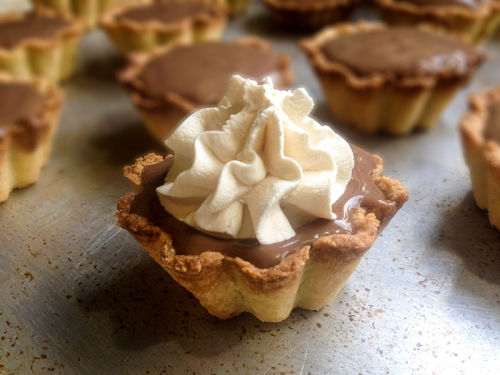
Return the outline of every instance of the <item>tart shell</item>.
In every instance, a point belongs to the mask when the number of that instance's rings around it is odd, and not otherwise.
[[[347,24],[326,28],[310,39],[302,41],[300,45],[305,52],[321,83],[331,111],[339,121],[347,125],[352,125],[366,134],[385,133],[393,135],[405,135],[416,129],[427,130],[433,127],[444,109],[460,89],[465,85],[484,59],[484,55],[478,52],[476,61],[469,67],[468,71],[461,74],[442,73],[431,76],[398,77],[392,74],[375,73],[368,76],[362,77],[354,73],[350,68],[339,63],[328,60],[321,51],[321,46],[326,42],[331,39],[354,33],[386,28],[384,24],[361,22],[356,24]]]
[[[137,54],[131,57],[129,65],[120,75],[119,80],[126,88],[132,101],[138,109],[145,124],[148,130],[159,142],[163,143],[175,130],[182,121],[191,114],[200,109],[205,108],[173,92],[165,92],[162,98],[153,98],[149,96],[144,92],[142,83],[138,78],[144,67],[147,63],[156,57],[162,55],[175,48],[186,44],[177,44],[165,47],[146,54]],[[291,61],[287,55],[279,54],[278,71],[279,75],[274,80],[274,84],[276,88],[285,89],[289,87],[293,80],[293,75],[290,67]],[[255,38],[240,38],[230,42],[236,44],[249,46],[258,50],[262,50],[266,51],[271,49],[271,44]]]
[[[23,134],[23,127],[18,124],[7,125],[7,132],[4,136],[0,137],[0,203],[7,200],[12,190],[16,188],[22,188],[32,184],[37,181],[42,167],[46,164],[50,153],[52,140],[57,127],[60,111],[63,101],[63,97],[62,92],[47,83],[40,81],[26,83],[32,85],[45,94],[46,99],[40,112],[33,121],[37,121],[37,126],[40,130],[36,146],[33,148],[27,149],[20,138]],[[14,81],[0,74],[0,83]],[[15,80],[16,83],[20,81]]]
[[[17,79],[27,80],[40,78],[45,79],[55,84],[68,78],[73,73],[78,51],[78,45],[84,29],[82,24],[78,21],[71,21],[70,25],[60,30],[54,38],[46,40],[35,38],[29,38],[23,41],[12,49],[4,49],[0,48],[0,70]],[[0,23],[3,22],[23,17],[23,14],[11,14],[0,16]],[[46,11],[39,11],[37,12],[54,16],[54,13]]]
[[[31,1],[36,9],[46,9],[51,10],[61,15],[79,20],[84,24],[87,29],[92,29],[98,26],[99,19],[102,14],[113,7],[117,0],[31,0]]]
[[[130,213],[131,205],[136,195],[130,193],[118,201],[117,225],[127,230],[176,281],[196,296],[204,307],[213,315],[223,319],[231,318],[243,312],[249,312],[262,321],[278,322],[287,318],[293,308],[298,307],[314,310],[318,310],[333,300],[358,265],[362,257],[372,245],[382,230],[375,213],[363,208],[357,209],[354,218],[358,230],[355,235],[332,235],[323,237],[314,242],[312,246],[306,246],[283,260],[277,265],[268,269],[261,269],[239,258],[234,258],[215,252],[207,252],[194,256],[177,255],[170,235],[152,224],[144,217]],[[374,172],[374,180],[389,200],[396,201],[398,209],[408,200],[408,192],[399,182],[380,176],[382,169],[382,160],[377,156],[377,168]],[[151,154],[144,159],[140,158],[134,166],[126,168],[126,175],[138,192],[141,188],[141,173],[144,166],[160,162],[164,158]]]
[[[336,23],[348,20],[356,7],[360,2],[360,0],[325,0],[312,2],[296,0],[263,0],[270,10],[276,22],[281,25],[290,29],[313,30]]]
[[[125,2],[118,5],[103,16],[100,24],[119,51],[124,54],[150,51],[163,46],[178,43],[190,44],[204,41],[219,40],[227,22],[228,8],[219,0],[173,0],[177,2],[198,2],[213,5],[215,10],[213,14],[201,15],[175,23],[166,24],[156,21],[141,23],[126,19],[118,19],[119,15],[130,9],[146,6],[158,0],[141,0],[136,2]]]
[[[475,9],[468,9],[464,7],[457,7],[451,6],[443,7],[436,7],[420,6],[403,1],[385,0],[375,0],[380,12],[382,19],[389,24],[396,25],[405,25],[412,26],[423,23],[432,25],[435,27],[444,29],[449,32],[462,36],[470,42],[474,44],[479,44],[485,41],[494,32],[496,27],[500,22],[500,2],[496,0],[487,2]]]
[[[469,110],[463,118],[460,124],[460,130],[465,160],[470,170],[470,175],[472,184],[473,194],[477,204],[480,208],[488,211],[490,223],[498,229],[500,229],[500,146],[497,142],[485,139],[483,134],[488,118],[488,108],[491,103],[500,103],[500,87],[494,89],[474,94],[470,98],[470,103]]]

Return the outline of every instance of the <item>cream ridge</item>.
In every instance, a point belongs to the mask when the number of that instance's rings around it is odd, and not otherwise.
[[[308,116],[315,105],[305,89],[298,89],[292,92],[275,90],[271,78],[266,78],[262,85],[239,76],[233,76],[226,94],[217,107],[198,111],[185,120],[165,143],[175,152],[175,160],[163,186],[156,189],[163,207],[176,218],[191,226],[216,236],[239,238],[256,238],[263,245],[280,242],[295,236],[295,228],[318,218],[334,220],[337,216],[332,213],[332,206],[344,192],[351,177],[354,161],[352,150],[348,143],[327,126],[322,126]]]

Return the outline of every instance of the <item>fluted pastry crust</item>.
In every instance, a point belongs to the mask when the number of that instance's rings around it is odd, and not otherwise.
[[[460,125],[460,130],[465,160],[470,170],[470,174],[473,192],[476,202],[479,207],[488,211],[490,223],[498,229],[500,229],[500,147],[499,143],[493,140],[487,140],[483,135],[488,119],[488,107],[494,103],[500,103],[500,87],[474,94],[470,97],[469,106],[469,110],[462,119]]]
[[[380,223],[375,213],[363,206],[354,213],[357,230],[355,235],[338,234],[322,237],[315,241],[312,246],[306,246],[283,260],[277,265],[268,269],[261,269],[242,259],[229,257],[217,252],[206,252],[195,256],[177,255],[170,235],[141,216],[129,213],[135,196],[132,192],[119,200],[117,215],[117,225],[127,230],[175,280],[196,296],[204,307],[213,315],[223,319],[231,318],[243,312],[250,312],[262,321],[277,322],[287,318],[293,308],[298,307],[315,310],[319,309],[332,301],[350,276],[367,250],[371,247],[380,232]],[[377,185],[384,193],[388,200],[396,201],[398,209],[408,200],[408,192],[399,182],[380,176],[382,169],[382,160],[376,156],[377,166],[373,177]],[[140,182],[143,166],[160,162],[164,158],[151,154],[144,158],[140,158],[134,166],[126,168],[126,175],[139,192],[142,188]]]

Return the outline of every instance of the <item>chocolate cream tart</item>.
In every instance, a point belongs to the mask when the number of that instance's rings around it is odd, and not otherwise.
[[[454,96],[470,79],[484,59],[484,54],[465,42],[450,35],[424,28],[419,29],[400,27],[389,28],[382,24],[372,23],[360,23],[329,28],[324,30],[312,38],[301,43],[322,85],[331,110],[340,122],[351,125],[368,134],[380,132],[396,135],[406,134],[416,129],[427,130],[436,123],[441,113]]]
[[[274,18],[277,23],[291,30],[312,30],[343,21],[348,20],[356,7],[360,2],[360,0],[308,0],[304,1],[300,0],[263,0],[271,11]]]
[[[62,103],[62,95],[59,91],[52,88],[47,88],[45,84],[38,82],[25,82],[15,81],[0,75],[0,202],[6,201],[13,189],[28,186],[37,180],[41,169],[48,159],[51,147],[51,143],[57,124],[58,116]]]
[[[159,47],[177,43],[189,44],[219,39],[225,27],[228,14],[228,7],[217,0],[172,0],[152,1],[147,0],[142,2],[128,3],[123,3],[117,6],[103,16],[101,25],[117,48],[124,54],[149,51]]]
[[[418,24],[429,24],[455,34],[460,35],[472,43],[477,44],[481,43],[488,39],[500,22],[500,1],[496,0],[375,0],[384,21],[393,25],[399,25],[414,26]]]
[[[177,45],[146,55],[136,56],[120,76],[120,80],[126,88],[139,111],[150,133],[160,142],[164,142],[187,116],[200,109],[215,106],[222,98],[232,75],[237,74],[259,81],[268,76],[272,77],[277,87],[286,88],[291,84],[293,77],[290,67],[290,60],[288,56],[274,52],[269,44],[257,39],[244,38],[229,42],[210,42],[193,45]]]
[[[24,79],[43,78],[55,83],[67,78],[72,73],[77,51],[78,44],[83,28],[79,23],[56,15],[50,12],[40,11],[21,14],[9,14],[0,16],[0,70],[16,78]]]
[[[260,101],[248,92],[248,83],[239,86],[245,92],[249,107],[234,98],[238,89],[233,76],[228,92],[217,108],[199,111],[183,123],[166,144],[179,149],[178,154],[164,157],[151,154],[137,160],[135,165],[125,168],[125,175],[137,192],[121,198],[118,205],[117,225],[127,230],[175,280],[194,294],[211,314],[223,319],[230,318],[246,311],[263,321],[277,322],[286,318],[294,307],[318,310],[333,300],[352,273],[365,253],[408,198],[408,192],[399,182],[382,176],[382,159],[348,144],[329,129],[322,127],[304,114],[312,109],[310,98],[297,90],[284,101],[279,112],[273,112],[267,100],[277,97],[270,94]],[[172,172],[174,184],[184,180],[199,193],[212,186],[216,189],[198,209],[197,214],[209,203],[220,202],[219,188],[229,180],[236,186],[225,191],[231,195],[256,176],[251,170],[257,159],[268,163],[264,179],[250,185],[234,203],[244,202],[242,227],[248,233],[245,223],[246,208],[253,214],[258,207],[284,183],[289,182],[288,157],[302,165],[302,179],[313,178],[314,183],[304,190],[300,186],[278,200],[267,201],[273,206],[278,203],[283,212],[294,203],[306,210],[303,196],[309,195],[313,206],[328,192],[319,175],[331,180],[345,177],[345,187],[331,206],[326,205],[333,219],[317,218],[295,226],[295,232],[281,240],[268,242],[258,230],[260,218],[252,216],[251,224],[256,228],[255,237],[237,237],[192,225],[188,216],[182,220],[166,209],[166,188]],[[337,155],[347,155],[338,150],[345,148],[352,158],[352,173],[345,175],[341,170],[350,163],[348,155],[337,159],[337,175],[321,174],[322,157],[315,153],[333,138]],[[278,118],[284,119],[283,114],[289,115],[281,123],[284,127],[284,163],[273,166],[274,138]],[[190,179],[189,173],[213,159],[203,156],[205,152],[224,155],[226,166],[219,176],[217,166]],[[181,188],[181,210],[185,215],[197,198],[188,198],[190,187]],[[193,144],[186,140],[193,134],[189,127],[204,118],[208,120]],[[196,144],[196,161],[180,174],[188,150]],[[217,220],[231,217],[232,202],[211,218]],[[239,182],[224,177],[241,167],[244,172]],[[237,134],[236,140],[245,144],[244,149],[234,149],[227,137]],[[242,120],[248,121],[250,133],[233,131]],[[254,144],[249,134],[255,131],[267,138]],[[294,133],[298,138],[289,145],[303,144],[299,151],[287,148],[286,144],[293,139]],[[291,125],[290,121],[310,135],[307,146],[302,143],[304,133]],[[304,211],[289,210],[291,221]],[[282,216],[272,214],[271,222],[283,220]],[[259,151],[255,154],[246,152],[256,144]],[[211,181],[210,175],[220,178],[215,186]],[[245,114],[245,108],[250,108],[251,117]],[[315,156],[311,159],[306,156],[309,151]],[[296,158],[305,149],[306,154]],[[231,160],[231,151],[236,158]]]
[[[77,19],[84,24],[88,30],[95,28],[98,24],[99,19],[103,13],[112,8],[118,0],[30,0],[35,8],[35,9],[52,11],[62,16]]]
[[[490,223],[500,230],[500,86],[495,89],[473,94],[470,99],[469,110],[460,123],[460,129],[465,159],[470,171],[473,192],[476,202],[479,207],[488,211]]]

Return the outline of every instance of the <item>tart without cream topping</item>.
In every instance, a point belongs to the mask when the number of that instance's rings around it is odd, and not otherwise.
[[[487,121],[484,134],[486,139],[495,141],[500,144],[500,100],[499,102],[495,102],[490,105],[488,109]]]
[[[239,74],[245,77],[259,81],[268,76],[274,78],[279,72],[280,59],[278,55],[270,50],[257,49],[252,46],[233,43],[217,42],[210,42],[188,46],[184,46],[173,49],[168,52],[153,59],[145,66],[138,78],[142,83],[143,91],[151,97],[160,97],[167,93],[172,92],[200,105],[216,105],[223,96],[231,76],[235,74]]]
[[[11,19],[0,22],[0,48],[11,49],[15,47],[24,40],[31,39],[41,39],[45,40],[54,38],[62,29],[70,25],[68,21],[58,17],[34,13],[31,13],[25,16],[13,16]]]
[[[445,34],[401,27],[388,29],[372,30],[344,35],[333,39],[322,45],[321,49],[328,60],[340,63],[348,67],[358,74],[365,75],[376,73],[392,73],[402,76],[411,76],[438,73],[465,73],[472,66],[477,65],[478,55],[473,47]]]
[[[156,21],[166,23],[176,22],[193,17],[205,14],[209,14],[214,11],[215,7],[209,4],[194,2],[167,2],[163,3],[154,3],[144,7],[137,7],[129,9],[117,17],[119,19],[126,19],[142,23]]]

